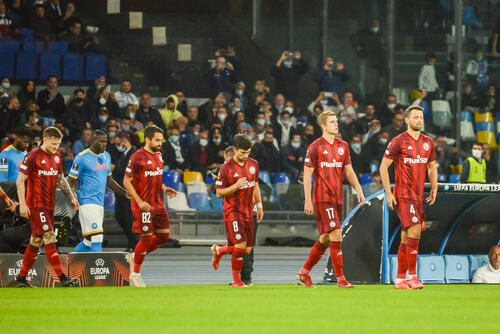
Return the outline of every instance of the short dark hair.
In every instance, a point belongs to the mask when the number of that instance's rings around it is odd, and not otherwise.
[[[32,133],[31,132],[28,128],[24,127],[20,127],[16,129],[15,129],[13,133],[18,137],[22,137],[27,136],[31,138],[32,137]]]
[[[128,132],[124,131],[120,131],[118,135],[118,138],[121,139],[125,139],[130,142],[131,141],[130,134]]]
[[[226,155],[232,153],[234,148],[233,146],[228,146],[224,151],[224,155]]]
[[[252,147],[252,143],[248,137],[249,136],[247,136],[243,134],[238,134],[234,137],[233,144],[234,148],[237,150],[241,149],[246,150],[250,149]]]
[[[58,77],[54,75],[49,75],[47,79],[47,83],[51,78],[56,78],[54,79],[58,80]]]
[[[150,125],[146,127],[144,131],[144,138],[149,138],[150,140],[154,138],[155,133],[159,133],[164,134],[164,132],[162,129],[155,125]]]
[[[93,134],[95,136],[107,136],[107,133],[103,130],[98,129],[94,131]]]
[[[124,84],[122,83],[127,82],[131,83],[132,82],[128,79],[123,79],[120,84]]]
[[[51,138],[62,139],[62,134],[59,129],[53,126],[49,126],[51,127],[47,127],[43,132],[43,138]]]
[[[74,90],[73,95],[76,96],[79,94],[77,93],[82,93],[82,94],[86,92],[81,88],[78,88]]]

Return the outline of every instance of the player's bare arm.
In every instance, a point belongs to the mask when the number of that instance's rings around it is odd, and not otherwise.
[[[177,192],[173,189],[162,184],[162,189],[165,194],[170,198],[175,197],[177,194]]]
[[[304,182],[304,190],[305,198],[304,211],[307,215],[312,216],[314,213],[312,199],[312,176],[314,171],[313,167],[304,166],[304,174],[303,178]]]
[[[146,202],[141,199],[135,190],[132,184],[132,178],[126,175],[125,174],[123,181],[124,187],[127,191],[130,196],[132,197],[139,207],[143,212],[149,212],[151,209],[150,204]]]
[[[71,189],[73,188],[76,183],[78,179],[71,175],[70,174],[67,180],[68,183]]]
[[[79,205],[78,201],[74,196],[71,190],[71,188],[63,174],[58,174],[57,177],[57,183],[60,188],[67,197],[68,197],[72,204],[75,211],[79,210]]]
[[[225,198],[231,195],[245,185],[247,181],[247,177],[242,177],[244,178],[239,178],[234,184],[228,187],[224,188],[220,188],[216,190],[216,193],[217,197],[221,198]]]
[[[18,178],[16,182],[16,185],[18,196],[20,207],[20,215],[25,218],[29,220],[30,211],[26,204],[26,198],[25,200],[26,192],[26,187],[25,183],[28,177],[29,176],[23,173],[19,173]]]
[[[127,197],[127,190],[121,186],[113,179],[111,175],[108,175],[107,180],[107,185],[111,190],[120,195],[124,197]]]
[[[427,167],[428,175],[431,185],[431,189],[429,197],[428,196],[426,200],[429,205],[433,205],[435,201],[437,193],[437,172],[436,163],[437,162],[433,161],[427,164]]]
[[[257,207],[257,214],[256,219],[257,217],[257,223],[260,223],[262,220],[264,216],[262,204],[261,194],[259,186],[257,182],[254,188],[253,197],[255,203]]]
[[[394,210],[395,205],[397,205],[396,199],[394,197],[391,189],[389,176],[388,169],[393,162],[393,160],[384,157],[381,162],[379,170],[381,178],[382,183],[385,191],[388,204],[390,209]]]
[[[353,169],[351,164],[345,166],[345,173],[347,180],[352,187],[356,190],[357,194],[357,198],[359,205],[363,206],[365,202],[365,198],[361,187],[357,178],[356,174]]]
[[[0,188],[0,198],[2,198],[5,202],[7,206],[7,208],[11,211],[15,210],[16,204],[13,200],[8,197],[6,193],[5,193],[1,187]]]

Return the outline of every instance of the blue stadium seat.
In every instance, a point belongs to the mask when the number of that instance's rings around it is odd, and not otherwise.
[[[34,39],[34,30],[32,29],[21,27],[20,30],[21,33],[24,37],[24,42],[29,41],[33,41]]]
[[[45,43],[42,41],[36,41],[35,44],[35,52],[36,54],[40,54],[45,52]]]
[[[50,54],[55,55],[59,55],[63,56],[67,54],[68,54],[68,43],[66,42],[49,42],[47,46],[47,53]]]
[[[263,170],[259,171],[259,179],[264,183],[270,186],[272,186],[271,177],[269,173],[270,172],[262,171]]]
[[[16,75],[16,79],[23,80],[36,80],[37,78],[36,56],[32,52],[32,54],[17,54]]]
[[[57,77],[57,78],[61,78],[61,55],[55,55],[41,54],[40,57],[40,66],[39,79],[46,80],[49,76],[53,75]]]
[[[216,211],[222,211],[223,209],[223,198],[218,198],[214,193],[211,198],[211,205],[213,210]]]
[[[162,182],[167,186],[172,188],[176,187],[178,183],[181,183],[181,177],[179,173],[175,171],[166,171],[168,172],[164,172],[163,175]]]
[[[488,255],[468,255],[469,265],[469,278],[471,282],[475,272],[478,268],[483,266],[489,263],[489,260]]]
[[[79,81],[83,80],[83,56],[76,54],[68,54],[63,56],[63,74],[62,76],[63,80],[75,81]]]
[[[209,204],[208,195],[205,193],[192,193],[190,194],[189,195],[189,206],[199,211],[211,211],[212,209]]]
[[[438,174],[438,182],[447,182],[447,176],[444,174]]]
[[[449,178],[449,183],[459,183],[460,178],[460,174],[451,174]]]
[[[12,54],[0,54],[0,77],[7,77],[12,79],[14,76],[14,55]]]
[[[205,182],[207,185],[211,185],[214,181],[214,177],[213,179],[212,175],[210,175],[207,173]]]
[[[436,284],[445,283],[445,268],[444,261],[442,256],[426,255],[419,255],[417,262],[417,275],[421,282],[425,284]]]
[[[369,184],[373,181],[371,173],[365,173],[361,175],[361,185],[364,185]]]
[[[286,173],[281,172],[277,172],[275,176],[275,180],[274,182],[275,184],[282,183],[290,184],[290,180]]]
[[[115,193],[112,191],[106,191],[104,201],[104,209],[107,210],[114,210],[115,206]]]
[[[0,54],[12,54],[17,53],[20,49],[20,42],[15,40],[6,40],[0,39]]]
[[[106,57],[103,55],[90,53],[85,55],[85,80],[94,80],[101,76],[106,76]]]
[[[469,262],[466,256],[452,255],[444,255],[445,269],[445,277],[446,283],[469,283]]]
[[[34,54],[35,52],[35,45],[36,45],[34,41],[24,41],[22,45],[22,51],[19,53],[26,54]]]
[[[178,192],[186,193],[186,189],[185,185],[181,182],[180,182],[176,184],[172,187],[170,187]]]

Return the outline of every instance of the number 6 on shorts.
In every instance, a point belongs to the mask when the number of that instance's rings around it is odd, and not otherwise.
[[[46,221],[46,217],[44,216],[44,212],[40,212],[40,221],[43,223],[47,222]]]
[[[142,212],[142,223],[151,223],[151,213],[149,212]]]

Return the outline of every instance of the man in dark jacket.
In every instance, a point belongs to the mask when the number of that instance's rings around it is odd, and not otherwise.
[[[350,76],[349,72],[345,69],[343,63],[334,63],[333,57],[327,57],[324,63],[323,68],[314,75],[314,80],[318,86],[318,90],[321,92],[335,92],[339,96],[343,96],[344,93],[343,88],[343,82],[350,80]]]
[[[259,166],[261,170],[271,173],[279,172],[280,168],[280,160],[279,151],[273,143],[274,138],[272,131],[267,131],[264,136],[264,140],[259,144],[254,144],[255,150],[253,148],[250,156],[255,158],[259,162]]]
[[[191,171],[198,171],[204,176],[206,175],[206,171],[208,164],[208,154],[207,150],[208,140],[208,132],[203,130],[199,135],[197,142],[189,149],[188,154],[188,169]]]
[[[53,121],[51,119],[56,119],[61,120],[64,114],[65,109],[65,105],[63,96],[59,93],[57,89],[58,85],[58,81],[57,77],[53,76],[49,76],[47,83],[47,87],[39,92],[37,96],[37,104],[39,107],[41,117],[48,119],[49,123]]]
[[[280,93],[284,95],[287,100],[295,101],[299,94],[299,80],[302,75],[308,71],[308,65],[299,51],[292,52],[290,51],[284,51],[281,56],[271,70],[271,74],[275,77],[276,83],[276,93]]]
[[[157,126],[161,128],[167,134],[167,130],[163,121],[157,109],[153,108],[151,105],[151,97],[150,93],[146,92],[142,94],[139,107],[137,111],[136,120],[142,123],[142,124],[146,124],[151,121]]]
[[[230,100],[231,99],[235,84],[238,80],[237,72],[234,71],[232,64],[226,62],[226,58],[221,55],[216,58],[216,66],[208,72],[207,77],[211,92],[211,97],[215,97],[221,92],[226,100]]]
[[[289,144],[282,147],[280,151],[280,163],[281,171],[286,173],[289,175],[290,179],[294,179],[295,175],[296,175],[303,171],[304,161],[306,154],[306,149],[302,146],[301,135],[299,134],[294,134],[291,139]]]
[[[163,162],[164,160],[165,165],[169,167],[169,170],[174,170],[181,174],[182,174],[187,165],[187,153],[184,147],[180,143],[180,134],[179,129],[173,128],[169,137],[168,136],[168,140],[163,143],[162,148]]]

